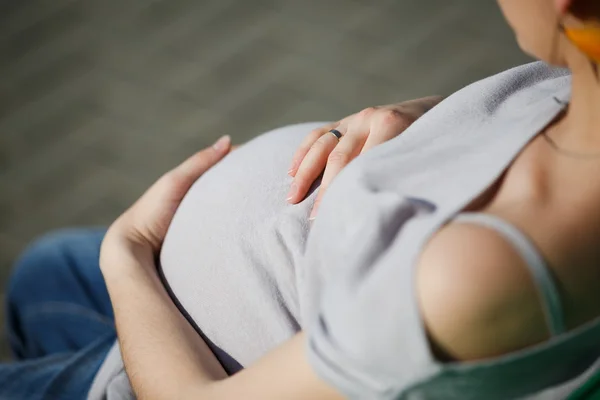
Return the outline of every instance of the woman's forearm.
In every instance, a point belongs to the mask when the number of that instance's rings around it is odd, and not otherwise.
[[[112,260],[119,260],[118,266],[114,261],[104,262],[103,272],[113,305],[120,346],[126,370],[134,390],[139,398],[148,399],[181,399],[188,398],[188,392],[193,390],[195,394],[205,382],[207,389],[210,383],[225,378],[226,374],[206,344],[181,314],[169,297],[156,273],[152,254],[147,249],[128,244],[118,256],[111,257]]]

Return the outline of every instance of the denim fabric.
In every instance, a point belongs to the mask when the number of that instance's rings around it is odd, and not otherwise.
[[[99,252],[105,229],[72,229],[58,232],[45,236],[28,248],[17,262],[8,285],[6,300],[6,324],[8,338],[15,362],[0,364],[0,400],[20,400],[85,399],[94,378],[108,351],[116,339],[116,333],[110,300],[99,267]]]

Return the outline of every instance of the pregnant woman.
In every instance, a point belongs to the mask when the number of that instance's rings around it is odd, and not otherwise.
[[[300,142],[312,124],[283,128],[261,136],[227,155],[230,145],[227,138],[190,159],[163,178],[111,226],[102,245],[100,264],[114,310],[119,339],[95,377],[90,398],[125,398],[135,393],[143,399],[470,399],[565,398],[600,367],[600,305],[596,299],[600,286],[600,182],[597,178],[600,167],[600,2],[593,0],[499,0],[524,49],[539,58],[570,70],[552,69],[540,63],[518,68],[469,86],[440,103],[400,135],[357,158],[332,181],[342,165],[370,142],[352,129],[352,118],[313,133],[305,144]],[[326,154],[331,154],[323,179],[327,192],[313,209],[318,192],[309,186]],[[15,298],[11,319],[17,333],[29,315]],[[86,348],[93,360],[107,342],[100,336]],[[296,147],[301,146],[290,173],[296,176],[291,183],[284,170]],[[89,368],[76,371],[86,380],[95,365],[91,360]]]

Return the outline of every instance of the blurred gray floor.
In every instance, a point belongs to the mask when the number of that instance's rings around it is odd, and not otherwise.
[[[335,119],[369,106],[433,94],[447,94],[476,79],[529,60],[518,51],[494,1],[468,0],[158,0],[154,1],[78,0],[0,0],[0,285],[3,289],[12,261],[30,240],[47,231],[66,226],[107,225],[164,171],[226,132],[241,143],[268,129],[292,122]],[[0,359],[7,356],[3,335],[0,339]]]

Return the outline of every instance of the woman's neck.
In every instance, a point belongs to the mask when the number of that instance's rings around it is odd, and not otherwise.
[[[572,92],[570,105],[564,119],[555,126],[560,135],[564,145],[572,150],[584,153],[600,153],[600,68],[578,52],[569,57],[568,65],[572,72]]]

